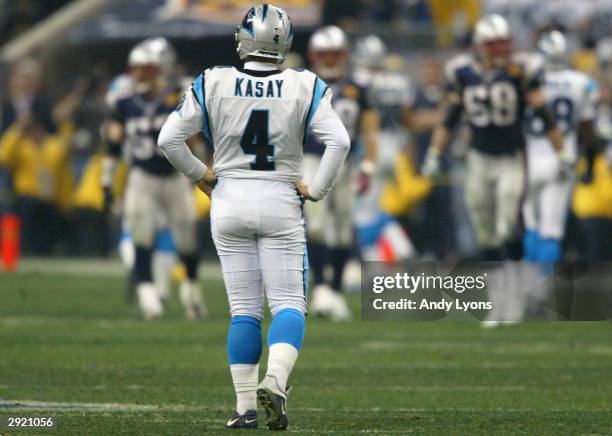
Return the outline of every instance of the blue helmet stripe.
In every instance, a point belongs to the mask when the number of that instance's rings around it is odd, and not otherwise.
[[[208,113],[206,108],[204,74],[200,74],[192,84],[192,89],[201,108],[203,113],[203,126],[202,128],[203,132],[210,144],[213,144],[213,140],[212,135],[210,130]]]

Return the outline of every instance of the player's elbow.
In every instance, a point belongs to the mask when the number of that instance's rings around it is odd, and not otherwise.
[[[174,141],[172,136],[164,124],[159,134],[157,141],[158,146],[166,153],[173,148]]]
[[[343,153],[347,154],[350,148],[351,143],[350,138],[348,132],[345,128],[340,131],[337,134],[335,139],[336,139],[337,146]]]

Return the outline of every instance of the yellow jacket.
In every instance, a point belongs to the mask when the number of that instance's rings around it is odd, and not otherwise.
[[[406,153],[401,153],[396,160],[395,165],[395,180],[386,184],[383,190],[380,201],[380,206],[382,210],[391,215],[398,216],[409,212],[414,205],[428,196],[432,188],[432,184],[430,180],[417,174],[411,159]]]
[[[612,170],[604,155],[599,154],[595,160],[593,170],[593,183],[589,184],[578,184],[574,191],[572,205],[572,209],[575,215],[581,219],[596,218],[605,218],[612,219]]]
[[[103,192],[101,183],[102,165],[104,153],[96,153],[91,157],[87,163],[77,187],[74,193],[74,203],[75,207],[93,209],[101,211],[103,208]],[[113,194],[115,198],[120,198],[123,192],[127,175],[127,166],[122,161],[117,165],[116,176],[113,182]]]
[[[196,186],[194,188],[194,192],[196,208],[196,212],[198,219],[202,219],[207,216],[210,210],[211,203],[209,198]]]
[[[10,127],[0,138],[0,164],[9,170],[12,174],[15,195],[32,197],[41,200],[51,202],[63,210],[67,210],[70,206],[73,177],[68,143],[64,135],[48,135],[42,144],[36,144],[29,136],[24,136],[21,130],[15,127]]]

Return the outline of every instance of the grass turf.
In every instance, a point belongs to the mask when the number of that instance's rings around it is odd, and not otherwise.
[[[290,432],[309,434],[407,433],[426,434],[612,434],[612,331],[609,323],[535,322],[485,332],[474,322],[354,322],[339,324],[309,318],[305,344],[291,381],[295,388],[289,402]],[[145,434],[149,435],[220,434],[233,409],[233,391],[224,353],[228,316],[222,283],[218,279],[204,282],[211,315],[205,322],[185,322],[175,296],[164,319],[152,323],[137,320],[134,309],[123,302],[124,281],[116,277],[30,274],[0,275],[0,434],[12,434],[6,425],[7,416],[54,416],[58,426],[49,434]],[[18,430],[16,434],[42,434],[42,429]],[[357,314],[359,299],[352,295],[351,303]]]

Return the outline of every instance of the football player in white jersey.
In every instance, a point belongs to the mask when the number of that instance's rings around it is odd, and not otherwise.
[[[244,64],[244,68],[218,67],[208,69],[196,79],[178,107],[165,123],[159,136],[159,144],[172,164],[212,196],[211,221],[213,239],[221,262],[231,316],[227,350],[237,400],[236,413],[225,425],[229,428],[257,428],[256,401],[266,410],[268,428],[279,431],[287,428],[286,402],[288,391],[287,382],[303,342],[308,264],[302,206],[305,200],[317,201],[325,197],[342,167],[350,146],[348,133],[331,105],[331,92],[325,82],[308,70],[278,69],[293,41],[291,22],[284,10],[264,3],[250,9],[236,32],[237,51]],[[326,147],[319,169],[309,184],[301,182],[303,146],[308,133],[314,134]],[[193,155],[184,141],[202,130],[214,146],[214,165],[210,169]],[[261,321],[263,317],[264,294],[273,317],[268,333],[269,354],[266,374],[258,387],[258,365],[262,350]]]
[[[561,163],[550,141],[544,134],[542,121],[536,117],[530,117],[527,138],[527,190],[523,208],[523,214],[526,231],[524,239],[525,256],[528,261],[552,263],[561,260],[561,247],[573,184],[572,178],[560,178]],[[537,47],[546,59],[544,90],[558,126],[564,134],[564,153],[575,165],[578,155],[578,142],[585,148],[591,147],[594,137],[593,129],[599,97],[596,81],[586,74],[569,68],[567,43],[562,33],[554,31],[542,36]]]

